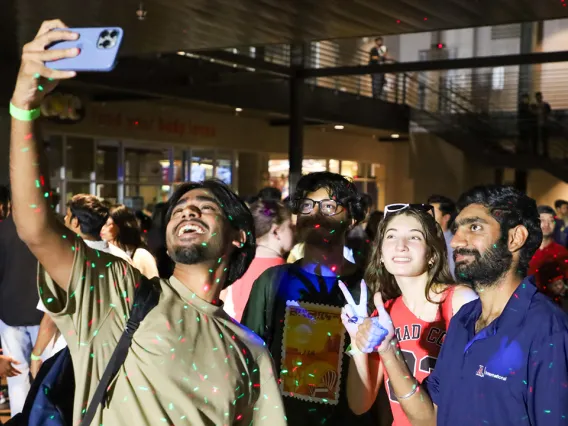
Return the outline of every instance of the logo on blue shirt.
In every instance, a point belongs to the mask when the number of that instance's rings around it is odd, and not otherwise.
[[[484,365],[479,365],[479,367],[476,373],[477,376],[482,377],[488,376],[489,377],[504,381],[507,381],[507,377],[492,373],[487,371],[486,367],[482,366]]]

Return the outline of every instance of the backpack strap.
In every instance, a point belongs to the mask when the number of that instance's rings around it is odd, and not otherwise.
[[[160,288],[152,281],[141,275],[141,281],[139,286],[135,292],[133,304],[126,326],[111,357],[96,389],[95,393],[79,426],[90,426],[93,420],[99,406],[104,401],[108,387],[112,379],[116,375],[126,359],[132,340],[134,334],[142,321],[145,317],[158,303],[160,295]]]

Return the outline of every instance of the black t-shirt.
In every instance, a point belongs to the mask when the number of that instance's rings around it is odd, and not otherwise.
[[[349,357],[344,353],[350,342],[339,317],[340,309],[347,303],[337,284],[339,278],[309,273],[302,269],[299,263],[282,265],[268,269],[255,281],[241,322],[264,339],[274,359],[276,371],[281,379],[281,386],[288,423],[295,426],[334,426],[355,424],[363,426],[372,424],[371,415],[355,416],[347,406],[346,389]],[[358,270],[354,275],[340,277],[355,299],[359,300],[362,271]]]
[[[43,313],[36,308],[39,300],[37,288],[37,261],[24,242],[18,237],[15,224],[11,215],[0,223],[0,319],[10,326],[28,326],[39,325]]]
[[[370,50],[369,55],[369,64],[378,64],[383,63],[385,59],[384,54],[380,54],[378,48],[375,46]],[[378,57],[378,59],[374,59],[373,57]]]

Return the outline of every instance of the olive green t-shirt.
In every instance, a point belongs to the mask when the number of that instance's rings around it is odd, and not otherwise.
[[[110,386],[106,403],[98,411],[92,424],[97,426],[140,425],[263,425],[278,426],[286,424],[280,393],[273,372],[273,362],[263,342],[249,330],[232,321],[222,308],[202,300],[173,276],[169,281],[160,279],[161,295],[158,305],[148,314],[134,335],[132,344],[125,362]],[[68,291],[63,291],[41,270],[38,282],[40,296],[68,344],[72,356],[76,385],[74,404],[74,424],[79,423],[124,329],[129,315],[135,289],[140,279],[140,273],[124,261],[108,254],[89,249],[81,240],[74,246],[75,256]]]

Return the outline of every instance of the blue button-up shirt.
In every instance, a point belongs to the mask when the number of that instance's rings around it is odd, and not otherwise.
[[[545,426],[568,425],[568,316],[546,297],[537,291],[530,277],[520,284],[511,297],[501,315],[488,326],[476,334],[475,324],[481,313],[481,301],[476,300],[464,305],[452,319],[434,371],[424,382],[424,386],[438,407],[437,426],[505,426],[532,425]]]

